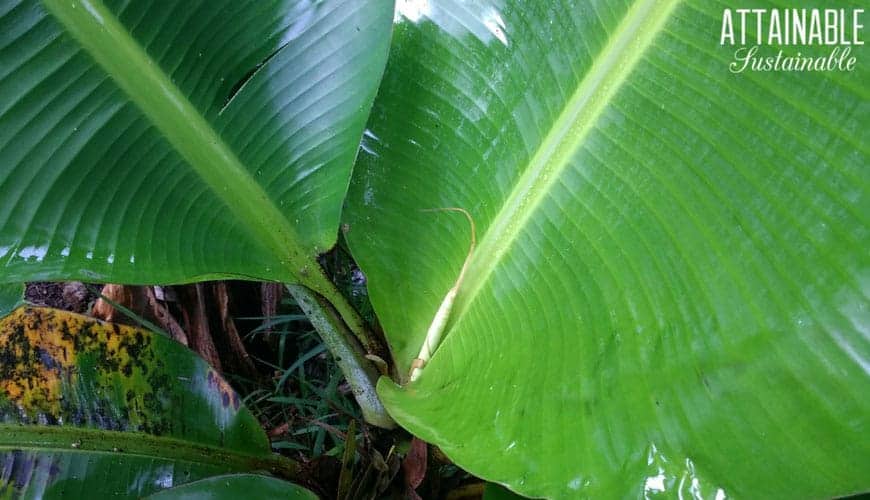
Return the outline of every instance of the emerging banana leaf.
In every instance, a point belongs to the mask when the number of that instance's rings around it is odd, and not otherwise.
[[[76,279],[130,283],[171,283],[230,276],[302,282],[320,290],[324,286],[314,257],[334,245],[341,206],[362,132],[387,56],[393,11],[390,0],[353,0],[189,1],[147,2],[116,0],[0,0],[0,282],[46,279]]]
[[[354,174],[346,215],[349,245],[369,280],[370,296],[403,372],[407,372],[445,295],[457,279],[470,243],[468,223],[460,214],[419,211],[447,206],[468,209],[476,223],[478,240],[440,344],[417,381],[401,387],[383,379],[378,388],[388,410],[401,425],[438,446],[466,470],[529,496],[612,498],[663,495],[688,497],[821,498],[870,490],[870,339],[870,224],[870,100],[870,53],[865,45],[850,47],[859,64],[850,72],[730,72],[736,47],[719,46],[723,9],[735,5],[709,0],[563,1],[512,0],[481,2],[399,2],[393,49]],[[781,47],[790,55],[827,56],[831,46]],[[764,45],[762,55],[773,56],[780,47]],[[858,2],[841,2],[848,14]],[[753,7],[777,7],[762,0]]]
[[[258,471],[293,477],[296,464],[271,453],[266,433],[225,380],[196,355],[171,339],[143,330],[101,322],[80,315],[52,309],[24,307],[0,321],[0,496],[33,498],[139,498],[150,493],[226,473]],[[300,493],[301,488],[272,479],[249,479],[273,488],[283,483],[285,490]]]

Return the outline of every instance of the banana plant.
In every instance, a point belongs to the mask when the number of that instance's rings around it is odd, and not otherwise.
[[[868,316],[868,164],[870,137],[867,48],[850,47],[860,64],[844,72],[730,72],[736,48],[719,44],[722,14],[731,2],[692,0],[428,1],[344,1],[223,2],[5,1],[0,10],[0,258],[3,282],[74,279],[135,283],[174,283],[232,276],[285,282],[325,331],[342,330],[335,345],[356,343],[391,363],[393,376],[378,383],[379,401],[402,426],[439,447],[463,468],[524,495],[540,497],[686,496],[827,497],[868,490],[870,447],[863,435],[870,424]],[[391,354],[380,352],[357,315],[324,275],[315,257],[334,245],[340,222],[354,257],[367,275],[370,295]],[[806,56],[825,56],[825,46],[799,47]]]

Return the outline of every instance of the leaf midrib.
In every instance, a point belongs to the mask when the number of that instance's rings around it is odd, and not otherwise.
[[[220,466],[236,471],[265,469],[290,478],[296,474],[297,464],[293,461],[267,451],[259,455],[249,454],[214,446],[136,432],[127,432],[67,426],[34,426],[11,424],[0,424],[0,450],[9,449],[19,450],[91,453],[106,453],[127,456],[142,456],[167,460],[176,460]]]
[[[546,135],[523,173],[483,235],[469,265],[466,277],[457,297],[449,329],[463,316],[492,276],[501,261],[525,229],[536,210],[545,199],[608,105],[661,30],[680,0],[640,0],[631,7],[596,58]]]
[[[150,57],[113,14],[98,0],[44,0],[44,4],[67,31],[128,96],[213,192],[253,235],[259,244],[272,253],[279,264],[295,276],[313,262],[313,255],[309,256],[301,246],[295,229],[226,143],[154,60]]]

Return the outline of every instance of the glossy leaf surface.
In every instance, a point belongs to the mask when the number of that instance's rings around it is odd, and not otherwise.
[[[61,496],[106,497],[116,495],[133,498],[168,487],[227,472],[259,470],[292,475],[295,465],[281,460],[271,453],[268,440],[258,423],[226,381],[195,354],[170,339],[143,330],[100,322],[86,317],[53,309],[24,307],[0,321],[0,495],[55,498]]]
[[[293,282],[315,264],[314,257],[334,244],[341,206],[360,138],[387,56],[393,10],[391,1],[281,0],[263,2],[205,1],[140,2],[119,0],[31,1],[4,0],[0,5],[0,270],[0,280],[77,279],[133,283],[167,283],[234,275]]]
[[[868,196],[870,153],[870,54],[864,45],[850,48],[859,62],[853,72],[729,72],[735,47],[719,45],[723,8],[740,6],[710,1],[512,1],[475,3],[436,1],[400,3],[391,57],[354,174],[346,217],[349,245],[369,280],[370,297],[405,374],[444,296],[457,277],[469,243],[468,223],[459,215],[418,211],[438,207],[462,207],[473,213],[479,242],[447,324],[446,336],[418,381],[402,388],[382,379],[378,389],[392,417],[475,474],[530,496],[606,498],[651,496],[828,497],[870,489],[870,396],[870,313],[870,202]],[[783,47],[787,54],[826,56],[832,47]],[[775,56],[777,47],[762,46],[764,54]]]
[[[151,500],[236,500],[241,498],[262,499],[307,500],[317,500],[318,497],[308,490],[297,485],[269,477],[246,474],[218,476],[190,483],[170,489],[164,490],[146,497]]]

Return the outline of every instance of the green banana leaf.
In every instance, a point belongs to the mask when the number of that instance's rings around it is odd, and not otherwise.
[[[23,307],[0,321],[0,498],[137,498],[155,491],[230,472],[263,471],[289,476],[295,475],[296,464],[272,453],[265,432],[226,381],[200,358],[176,342],[144,330],[96,321],[84,316],[53,309]]]
[[[131,283],[170,283],[231,276],[303,282],[318,288],[315,256],[333,246],[353,161],[388,53],[393,8],[390,0],[322,0],[132,2],[120,0],[1,0],[0,13],[0,282],[69,279]]]
[[[492,483],[487,483],[482,496],[482,500],[515,500],[522,498],[509,490],[499,485]]]
[[[719,45],[723,10],[741,5],[710,0],[564,1],[509,0],[472,3],[432,0],[399,3],[390,58],[355,169],[345,217],[349,246],[368,278],[370,297],[402,371],[406,374],[444,297],[456,281],[470,244],[469,224],[459,213],[420,211],[453,206],[469,210],[477,226],[477,242],[440,343],[417,381],[400,386],[382,378],[378,390],[395,421],[441,449],[468,471],[528,496],[613,498],[663,495],[669,497],[823,498],[870,490],[870,313],[870,199],[867,195],[870,182],[870,53],[864,44],[850,47],[858,62],[852,72],[731,72],[736,47]],[[781,47],[789,55],[827,56],[832,46]],[[762,54],[775,57],[778,47],[761,45]],[[859,2],[840,2],[848,17]],[[798,0],[787,7],[818,7]],[[784,6],[762,1],[753,7]]]
[[[0,284],[0,317],[4,316],[13,310],[23,302],[24,286],[20,283],[10,283],[8,284]]]
[[[241,498],[260,499],[309,500],[317,500],[318,497],[308,490],[294,484],[263,476],[243,474],[219,476],[197,481],[173,488],[160,491],[147,497],[150,500],[237,500]]]

